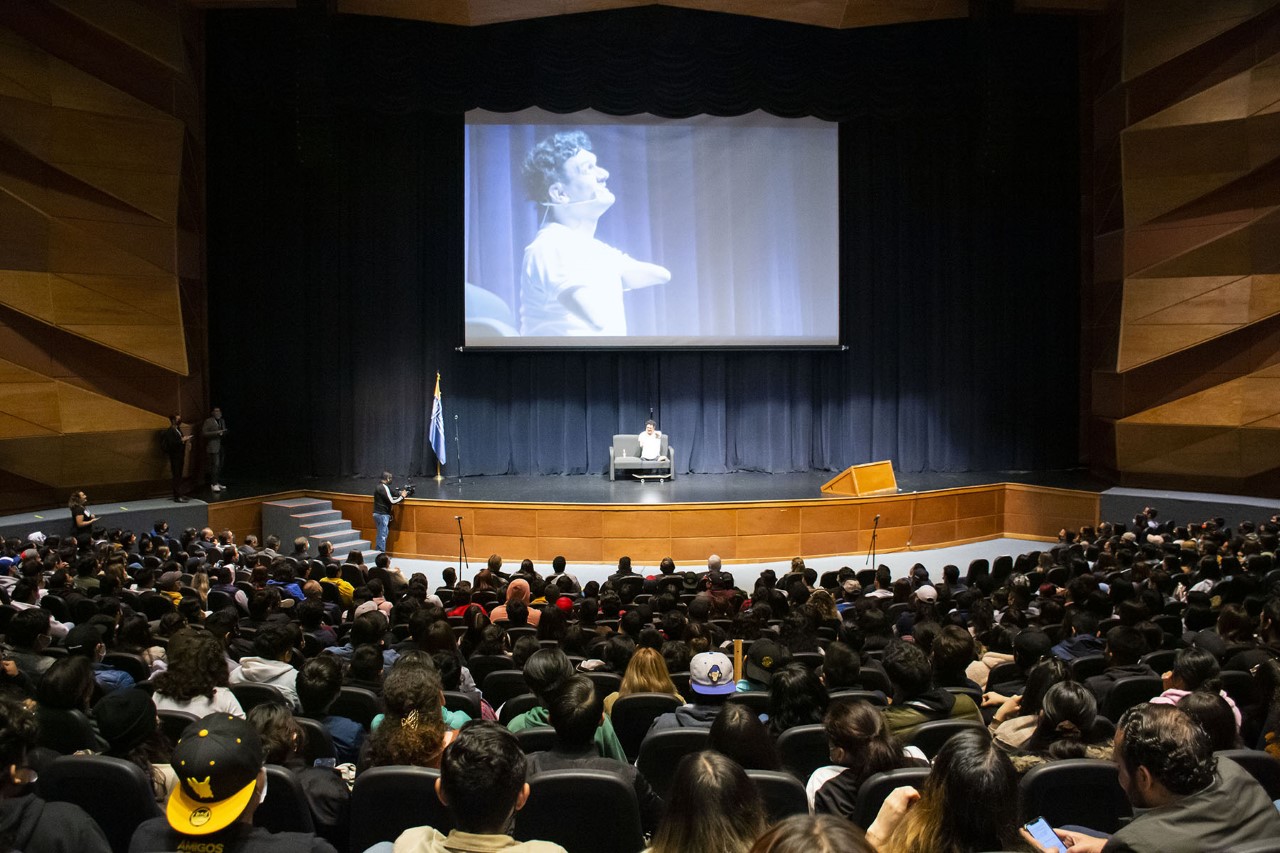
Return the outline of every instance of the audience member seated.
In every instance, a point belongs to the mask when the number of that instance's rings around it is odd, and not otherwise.
[[[1088,689],[1076,682],[1062,682],[1052,686],[1044,695],[1034,728],[1023,746],[1012,755],[1014,766],[1020,774],[1046,761],[1069,758],[1090,758],[1107,760],[1111,758],[1114,726],[1097,716],[1097,701]]]
[[[137,765],[151,781],[157,802],[163,804],[179,781],[170,763],[169,748],[159,730],[155,703],[147,691],[136,688],[125,688],[108,694],[98,701],[92,708],[94,722],[107,747],[102,754],[123,759]]]
[[[20,700],[0,694],[0,767],[4,768],[0,788],[0,835],[7,849],[47,853],[110,853],[110,847],[99,825],[77,805],[59,802],[46,802],[35,793],[36,773],[28,767],[28,753],[36,747],[37,725],[34,715]]]
[[[530,728],[550,725],[549,704],[560,687],[575,675],[574,667],[564,652],[558,649],[543,649],[531,655],[524,669],[525,680],[531,692],[539,698],[539,706],[513,717],[507,727],[514,732]],[[626,754],[607,716],[599,724],[594,740],[601,756],[626,761]]]
[[[346,644],[325,648],[324,653],[336,657],[345,662],[349,662],[356,647],[364,645],[372,645],[381,650],[385,667],[391,667],[399,656],[395,651],[385,647],[385,637],[388,626],[386,617],[379,611],[370,611],[362,614],[354,619]]]
[[[1019,695],[1005,696],[991,692],[984,694],[984,705],[997,707],[989,724],[993,738],[1004,747],[1016,749],[1022,747],[1036,727],[1044,696],[1052,686],[1069,678],[1067,664],[1055,657],[1035,665],[1028,675],[1024,692]]]
[[[83,657],[90,661],[95,681],[101,691],[105,693],[115,690],[134,686],[135,679],[127,673],[103,663],[102,659],[107,651],[103,639],[103,632],[96,623],[85,623],[72,629],[63,644],[69,655]]]
[[[99,739],[92,729],[89,712],[95,684],[90,664],[84,657],[70,657],[56,660],[36,687],[36,718],[39,725],[38,745],[66,754],[81,750],[100,750],[106,743]]]
[[[726,656],[717,652],[704,652],[695,655],[690,662],[690,686],[694,695],[694,701],[657,717],[650,728],[651,732],[680,728],[701,728],[710,729],[724,706],[726,697],[736,691],[732,661]]]
[[[1176,707],[1186,713],[1204,730],[1210,741],[1212,751],[1240,749],[1244,746],[1235,717],[1236,711],[1224,696],[1205,691],[1192,691],[1179,700]]]
[[[977,660],[977,650],[972,636],[967,630],[956,625],[948,625],[941,630],[931,643],[929,655],[936,686],[967,688],[981,691],[981,687],[967,675],[967,668]]]
[[[215,636],[206,630],[195,628],[183,628],[174,634],[166,649],[167,669],[152,679],[155,686],[155,701],[158,710],[174,710],[201,716],[219,712],[243,718],[246,714],[228,687],[229,675],[223,647]]]
[[[827,733],[832,764],[816,769],[807,781],[806,792],[811,810],[847,818],[853,817],[859,786],[874,774],[914,765],[924,761],[924,754],[912,747],[908,752],[889,728],[881,711],[866,701],[856,700],[833,704],[827,712],[823,723]]]
[[[394,843],[377,845],[369,851],[404,853],[452,853],[456,851],[509,851],[513,853],[567,853],[559,845],[542,841],[517,842],[507,834],[514,821],[515,813],[523,807],[529,796],[526,760],[513,734],[494,723],[478,721],[464,727],[442,757],[436,795],[449,810],[456,827],[446,836],[432,827],[422,826],[405,830]]]
[[[131,853],[160,853],[164,851],[243,851],[249,853],[268,850],[309,851],[313,853],[334,853],[334,847],[316,836],[303,833],[273,833],[253,825],[253,815],[265,797],[267,780],[261,741],[255,729],[243,719],[224,714],[212,714],[195,722],[185,731],[174,751],[173,765],[179,777],[179,784],[170,795],[165,816],[144,821],[135,832],[130,847]]]
[[[1280,814],[1260,784],[1235,762],[1215,759],[1208,736],[1189,716],[1174,707],[1146,703],[1128,710],[1118,724],[1114,745],[1120,784],[1137,812],[1135,819],[1110,838],[1073,830],[1054,830],[1072,853],[1099,853],[1103,850],[1142,853],[1199,853],[1206,850],[1220,850],[1252,841],[1280,838]]]
[[[1102,654],[1106,648],[1098,635],[1098,617],[1081,607],[1070,612],[1067,623],[1071,635],[1052,648],[1052,653],[1061,660],[1069,662],[1079,657]]]
[[[1086,679],[1085,684],[1095,697],[1099,708],[1105,704],[1116,681],[1127,677],[1158,675],[1146,664],[1139,661],[1149,650],[1142,632],[1133,627],[1118,625],[1107,631],[1104,654],[1107,660],[1107,666],[1103,673]]]
[[[933,687],[931,662],[916,645],[894,639],[885,649],[882,661],[885,671],[894,687],[893,703],[883,711],[890,731],[907,741],[918,726],[925,722],[941,719],[963,719],[982,721],[979,709],[970,696],[954,694],[943,688]]]
[[[877,853],[969,853],[980,851],[1019,849],[1023,847],[1016,819],[1017,775],[1009,759],[986,734],[979,731],[966,731],[954,736],[943,745],[921,790],[908,787],[897,788],[888,796],[866,836]]]
[[[772,677],[769,692],[768,730],[775,739],[789,728],[822,723],[829,699],[827,691],[815,671],[800,663],[791,663],[776,671]]]
[[[789,649],[770,639],[760,639],[753,642],[743,659],[743,671],[741,679],[736,682],[736,690],[740,692],[769,691],[773,674],[791,661],[791,654]]]
[[[46,611],[36,608],[20,611],[13,615],[5,629],[3,650],[6,657],[15,663],[19,671],[29,679],[35,687],[56,659],[43,653],[50,641],[50,616]]]
[[[530,587],[528,581],[517,577],[507,586],[505,603],[495,608],[490,614],[490,619],[494,622],[508,621],[508,609],[512,603],[518,601],[527,607],[530,600]],[[527,611],[528,617],[527,624],[534,627],[538,626],[542,611],[530,607]]]
[[[550,722],[556,732],[556,746],[551,750],[529,755],[529,771],[533,773],[564,769],[586,769],[606,771],[619,776],[633,786],[640,808],[641,822],[646,835],[652,835],[656,830],[663,811],[663,803],[636,768],[626,762],[599,756],[594,741],[595,733],[603,719],[603,703],[590,680],[586,676],[578,675],[571,678],[556,690],[549,704]]]
[[[709,747],[738,763],[743,769],[776,771],[781,769],[781,762],[774,739],[758,715],[744,704],[736,703],[726,703],[710,729]]]
[[[320,722],[330,735],[338,763],[357,763],[366,734],[364,728],[358,723],[345,717],[329,714],[329,710],[340,693],[342,684],[341,664],[333,655],[321,654],[307,662],[299,673],[296,684],[303,715]]]
[[[347,847],[350,821],[350,790],[338,769],[324,766],[308,766],[304,760],[306,735],[296,721],[290,708],[282,703],[268,702],[254,707],[248,714],[248,722],[258,734],[262,743],[264,763],[282,766],[297,778],[307,799],[310,811],[318,834],[340,849]]]
[[[1006,678],[999,683],[986,683],[984,690],[1007,696],[1020,695],[1026,689],[1027,677],[1031,669],[1049,655],[1053,644],[1047,635],[1038,628],[1028,628],[1017,632],[1013,640],[1013,662],[1018,671],[1018,676]]]
[[[363,767],[395,765],[409,765],[435,768],[440,766],[442,752],[456,734],[446,722],[443,712],[443,693],[439,675],[433,665],[421,663],[412,657],[397,662],[386,677],[383,695],[387,713],[375,717]]]
[[[862,833],[851,822],[828,815],[818,814],[814,815],[794,815],[781,821],[766,832],[750,849],[749,853],[852,853],[875,853]]]
[[[229,677],[230,684],[249,683],[264,684],[276,687],[295,710],[301,711],[296,686],[298,672],[289,662],[293,649],[293,633],[288,627],[268,625],[260,629],[253,638],[252,645],[254,654],[240,658],[240,665]]]
[[[684,756],[677,767],[664,816],[647,853],[688,853],[692,851],[715,851],[719,853],[747,853],[766,827],[764,806],[756,787],[738,764],[717,752],[704,751]]]
[[[384,680],[384,665],[381,652],[377,647],[370,645],[358,646],[354,651],[346,671],[344,686],[356,687],[369,690],[380,697],[382,693]]]
[[[1189,693],[1199,691],[1220,695],[1231,708],[1237,727],[1242,723],[1241,711],[1221,687],[1220,669],[1217,659],[1206,650],[1194,647],[1180,650],[1177,654],[1172,669],[1162,675],[1164,691],[1150,701],[1154,704],[1175,705]]]

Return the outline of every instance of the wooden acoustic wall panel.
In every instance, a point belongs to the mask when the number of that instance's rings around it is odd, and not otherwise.
[[[739,504],[696,504],[679,506],[527,504],[409,501],[398,508],[388,541],[389,549],[402,556],[454,561],[459,553],[459,520],[470,562],[482,563],[494,552],[508,563],[526,558],[545,564],[560,554],[570,562],[611,563],[624,555],[649,568],[668,555],[683,566],[701,565],[714,553],[728,563],[785,561],[794,556],[814,557],[862,553],[869,549],[874,528],[878,553],[931,548],[1008,536],[1053,539],[1061,527],[1075,528],[1098,523],[1099,497],[1094,493],[1004,484],[995,484],[920,494]],[[370,539],[373,534],[370,497],[318,492],[316,496],[328,499]]]
[[[1230,0],[1214,3],[1129,1],[1123,4],[1123,60],[1119,77],[1095,99],[1095,112],[1119,155],[1122,220],[1096,219],[1095,297],[1116,292],[1119,303],[1099,298],[1087,306],[1085,322],[1095,336],[1088,348],[1093,377],[1091,451],[1096,467],[1129,483],[1171,483],[1171,478],[1252,492],[1280,479],[1280,407],[1275,369],[1280,357],[1280,151],[1280,3],[1275,0]],[[1108,139],[1095,140],[1095,178],[1103,167]],[[1115,103],[1124,104],[1118,125]]]
[[[171,411],[197,419],[205,403],[204,265],[202,105],[196,71],[202,63],[198,26],[183,5],[133,0],[26,0],[0,4],[0,354],[0,474],[23,479],[23,491],[0,496],[0,509],[42,503],[70,487],[93,485],[97,494],[143,494],[164,488],[168,467],[158,448],[158,435]]]

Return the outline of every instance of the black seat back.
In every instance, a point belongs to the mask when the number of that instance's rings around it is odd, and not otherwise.
[[[629,760],[633,762],[638,758],[641,744],[653,721],[661,714],[673,711],[684,703],[670,694],[658,693],[637,693],[621,696],[614,702],[610,719],[615,732]]]
[[[658,796],[666,800],[679,760],[685,755],[709,748],[709,728],[677,728],[648,733],[642,741],[636,766]]]
[[[312,833],[316,831],[310,807],[300,781],[293,772],[282,766],[268,764],[266,770],[268,783],[266,797],[253,814],[253,824],[273,832],[297,832]]]
[[[755,785],[765,806],[768,824],[772,824],[792,815],[808,814],[808,804],[805,786],[788,772],[747,769],[746,773]]]
[[[895,788],[909,786],[920,790],[929,774],[929,767],[908,767],[874,774],[865,780],[859,788],[852,820],[855,824],[863,829],[867,829],[875,819],[885,799]]]
[[[813,724],[794,727],[783,731],[777,741],[778,752],[784,768],[802,782],[806,782],[815,769],[830,764],[828,740],[825,729],[821,724]]]
[[[1074,823],[1107,833],[1114,833],[1120,828],[1122,820],[1132,817],[1132,807],[1119,783],[1117,765],[1111,761],[1092,759],[1064,759],[1044,763],[1029,770],[1019,783],[1020,821],[1024,823],[1043,815],[1053,827]]]
[[[517,813],[514,836],[519,840],[542,840],[558,844],[571,853],[597,853],[602,850],[620,853],[638,853],[646,847],[634,788],[622,775],[598,770],[558,770],[533,775],[529,780],[531,792],[524,808]]]
[[[99,825],[115,853],[127,852],[134,831],[141,822],[163,814],[157,804],[151,782],[139,766],[123,759],[99,755],[95,756],[65,756],[43,766],[38,784],[40,796],[46,800],[74,803],[88,813]]]
[[[445,835],[454,828],[453,817],[438,798],[434,787],[440,773],[437,769],[403,766],[385,766],[366,769],[358,775],[351,793],[350,810],[350,851],[362,851],[379,842],[394,842],[402,831],[416,826],[428,825]]]

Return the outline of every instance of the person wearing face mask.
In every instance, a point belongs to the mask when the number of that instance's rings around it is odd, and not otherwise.
[[[258,733],[246,720],[226,714],[211,714],[189,725],[173,751],[172,766],[180,781],[167,800],[165,815],[142,822],[133,835],[129,853],[155,853],[178,850],[204,850],[225,853],[337,853],[332,845],[312,833],[283,832],[275,833],[253,825],[254,814],[267,795],[268,787],[261,743]]]
[[[668,282],[672,274],[664,267],[634,259],[595,237],[598,219],[614,204],[615,197],[606,185],[610,173],[598,164],[589,136],[580,130],[558,132],[536,144],[523,162],[522,175],[529,198],[541,207],[539,232],[525,250],[521,276],[521,334],[527,336],[625,336],[628,332],[622,293]]]

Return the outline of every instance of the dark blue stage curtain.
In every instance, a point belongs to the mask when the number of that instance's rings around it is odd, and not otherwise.
[[[279,477],[435,472],[427,435],[435,371],[441,371],[451,474],[571,474],[603,471],[612,433],[639,432],[651,408],[677,448],[681,472],[837,470],[867,460],[890,459],[904,472],[1067,468],[1078,462],[1080,246],[1075,22],[1043,15],[838,31],[659,7],[469,28],[320,14],[304,10],[207,13],[209,340],[213,396],[237,428],[231,464]],[[839,121],[843,352],[462,353],[462,113],[472,107],[506,111],[529,107],[677,116],[765,111]]]

